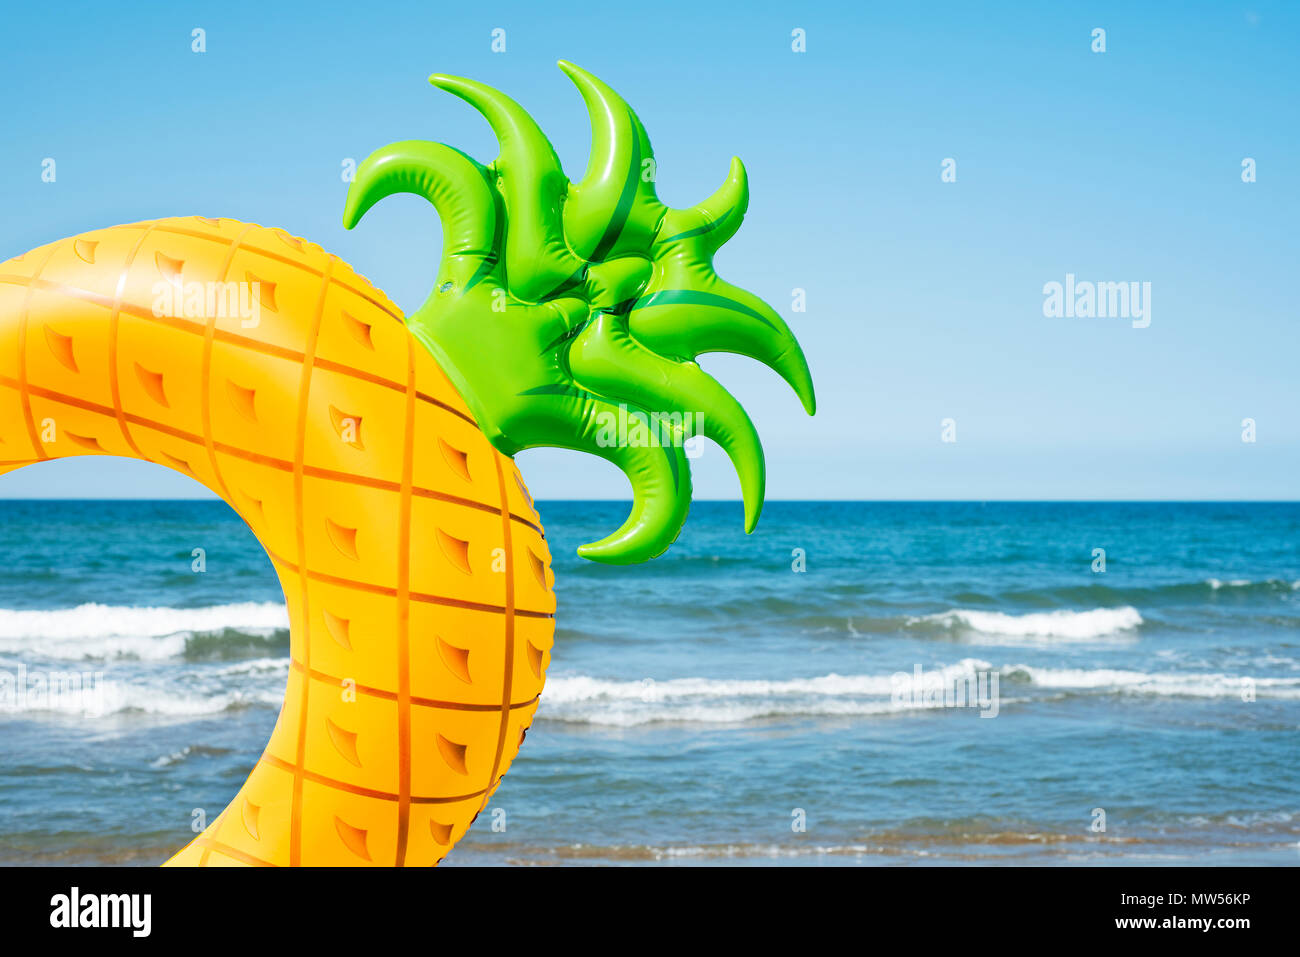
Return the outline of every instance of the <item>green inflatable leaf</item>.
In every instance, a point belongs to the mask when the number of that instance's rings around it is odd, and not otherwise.
[[[786,324],[768,304],[718,277],[712,256],[738,229],[748,205],[745,167],[734,157],[726,181],[710,198],[686,210],[668,208],[656,197],[654,154],[645,129],[627,103],[596,77],[563,60],[559,65],[580,91],[592,120],[592,147],[587,171],[578,183],[569,182],[551,145],[533,119],[512,99],[474,80],[436,74],[429,81],[482,112],[498,139],[500,155],[487,167],[445,144],[407,140],[379,149],[361,164],[347,197],[343,224],[350,230],[377,201],[401,191],[423,196],[434,205],[444,225],[443,257],[432,294],[406,323],[456,384],[490,441],[508,456],[530,447],[558,447],[596,454],[620,467],[633,486],[633,509],[617,532],[577,550],[586,559],[619,564],[646,561],[662,553],[677,537],[689,508],[692,484],[684,444],[695,435],[713,439],[726,451],[735,466],[744,496],[746,531],[753,531],[763,503],[765,480],[763,451],[753,424],[739,403],[694,361],[703,353],[730,351],[768,364],[792,386],[809,415],[815,412],[814,384],[801,349]]]

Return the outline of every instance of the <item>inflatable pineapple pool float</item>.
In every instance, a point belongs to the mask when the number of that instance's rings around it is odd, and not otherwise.
[[[343,216],[350,229],[375,202],[400,191],[421,194],[436,207],[444,227],[443,260],[427,303],[409,316],[338,258],[284,232],[226,219],[180,218],[113,227],[44,246],[0,265],[0,473],[54,458],[98,454],[140,458],[187,474],[218,494],[245,520],[272,559],[291,620],[291,669],[282,711],[266,750],[230,806],[168,863],[212,865],[428,865],[440,861],[470,825],[508,769],[536,712],[552,645],[555,603],[549,553],[536,509],[510,456],[528,447],[553,446],[599,454],[627,473],[635,500],[623,527],[578,553],[600,563],[640,563],[664,552],[683,525],[692,493],[683,441],[696,431],[724,447],[741,478],[747,531],[757,520],[764,493],[763,455],[754,427],[738,403],[693,361],[702,352],[750,355],[778,371],[813,413],[813,386],[799,345],[771,307],[716,276],[711,257],[741,224],[749,193],[739,160],[718,192],[690,210],[669,209],[656,198],[650,140],[629,106],[599,79],[563,61],[592,117],[593,145],[586,176],[570,184],[541,129],[517,103],[479,82],[437,74],[430,81],[481,111],[499,138],[500,156],[486,167],[445,144],[408,140],[378,150],[359,167]]]

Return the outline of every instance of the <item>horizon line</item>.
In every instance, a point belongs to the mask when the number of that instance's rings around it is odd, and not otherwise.
[[[1300,498],[1290,499],[1259,498],[1255,499],[1209,498],[1169,499],[1143,498],[993,498],[953,498],[767,498],[764,504],[820,504],[824,503],[863,504],[1153,504],[1300,504]],[[130,496],[91,497],[79,496],[38,496],[0,497],[0,503],[27,502],[216,502],[230,504],[216,494],[202,497],[164,497]],[[535,503],[611,503],[632,504],[632,498],[534,498]],[[694,498],[692,504],[721,503],[744,505],[741,498]]]

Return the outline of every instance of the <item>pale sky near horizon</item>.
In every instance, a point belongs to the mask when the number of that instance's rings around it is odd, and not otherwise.
[[[351,232],[343,231],[341,163],[398,139],[435,138],[489,162],[496,153],[488,126],[466,104],[426,84],[431,71],[473,76],[519,99],[550,135],[571,177],[582,175],[590,136],[581,99],[553,62],[566,57],[600,75],[636,108],[656,146],[660,198],[679,207],[701,201],[723,180],[731,154],[747,162],[752,196],[745,224],[716,260],[721,274],[773,303],[802,341],[818,387],[819,415],[809,420],[776,374],[737,356],[706,356],[702,363],[746,405],[766,445],[770,499],[1296,499],[1300,462],[1296,221],[1300,221],[1300,7],[1282,2],[1029,4],[669,3],[579,9],[578,5],[394,3],[373,17],[366,8],[299,3],[144,4],[9,8],[0,42],[0,86],[10,97],[0,147],[0,261],[55,239],[115,223],[194,213],[282,226],[339,253],[409,310],[423,302],[437,265],[440,231],[433,208],[411,195],[384,200]],[[119,460],[77,459],[29,468],[0,478],[0,497],[202,496],[197,484],[158,467]],[[1070,274],[1080,281],[1151,283],[1150,321],[1045,317],[1043,287]],[[519,458],[534,493],[540,499],[624,498],[628,487],[612,466],[580,454],[538,449]],[[712,445],[693,465],[699,498],[736,498],[739,486],[724,453]],[[207,30],[207,53],[190,52],[192,28]],[[57,158],[57,183],[41,182],[43,158]],[[491,32],[506,29],[506,53],[490,52]],[[806,30],[807,52],[791,51],[792,29]],[[1106,52],[1092,52],[1094,28],[1105,29]],[[1257,441],[1242,442],[1242,420],[1254,420]],[[944,419],[955,421],[956,442],[941,442]],[[805,290],[807,311],[793,312],[794,289]],[[955,160],[956,182],[940,178],[947,158]],[[1245,159],[1254,160],[1256,182],[1242,182]]]

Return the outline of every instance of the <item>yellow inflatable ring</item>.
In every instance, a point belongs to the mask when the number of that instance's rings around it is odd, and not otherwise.
[[[56,457],[105,453],[161,463],[198,480],[233,506],[264,546],[279,576],[291,620],[291,670],[282,711],[264,755],[227,809],[170,861],[177,864],[332,865],[435,864],[466,830],[510,765],[536,709],[554,633],[550,556],[528,493],[512,461],[492,448],[437,364],[404,329],[399,309],[339,259],[287,233],[233,221],[189,218],[114,227],[43,247],[0,266],[0,397],[4,471]],[[253,329],[237,314],[200,320],[155,313],[158,284],[179,282],[184,290],[237,281],[257,291],[259,320]]]

